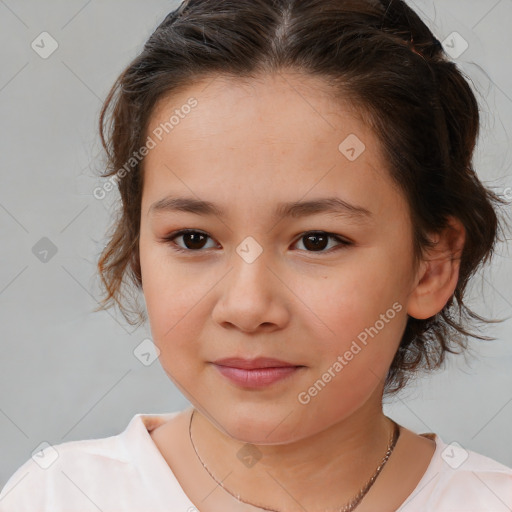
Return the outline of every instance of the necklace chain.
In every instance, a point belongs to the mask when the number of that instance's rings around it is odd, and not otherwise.
[[[352,512],[357,506],[370,489],[389,458],[398,440],[400,433],[398,424],[393,420],[391,420],[393,424],[393,430],[386,453],[381,462],[372,476],[352,500],[347,504],[336,510],[336,512]],[[192,438],[192,434],[191,430],[192,420],[195,410],[193,409],[190,417],[189,428],[189,435],[192,446],[200,462],[212,479],[239,502],[254,506],[263,510],[270,512],[281,512],[274,509],[242,500],[239,495],[228,490],[223,483],[216,479],[214,475],[210,471],[199,455]]]

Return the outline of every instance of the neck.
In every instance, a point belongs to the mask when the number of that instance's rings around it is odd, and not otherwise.
[[[281,511],[296,510],[298,503],[307,510],[336,509],[351,501],[374,473],[385,455],[393,430],[393,422],[384,415],[380,403],[377,408],[367,404],[348,417],[309,437],[285,444],[255,444],[252,448],[260,459],[253,465],[244,465],[238,457],[241,448],[247,449],[245,441],[237,440],[218,429],[201,411],[195,410],[191,429],[194,445],[202,461],[217,480],[222,482],[231,493],[239,495],[242,501],[261,505]]]

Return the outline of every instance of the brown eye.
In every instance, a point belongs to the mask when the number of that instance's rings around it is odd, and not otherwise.
[[[324,250],[329,246],[329,240],[335,240],[340,243],[334,247],[334,250],[345,247],[351,245],[351,243],[334,234],[328,233],[321,231],[313,231],[302,235],[299,241],[304,241],[303,244],[308,252],[329,252]]]
[[[189,232],[191,233],[186,233],[182,235],[186,248],[191,249],[200,249],[204,247],[205,241],[207,237],[201,233]]]
[[[197,230],[187,229],[175,232],[163,239],[165,243],[171,246],[173,250],[184,253],[203,252],[203,249],[213,248],[216,246],[205,247],[208,239],[214,240],[209,235]],[[342,239],[340,236],[322,231],[311,231],[302,235],[296,243],[302,241],[306,252],[317,252],[321,253],[330,252],[345,248],[353,244],[352,242]],[[329,247],[330,239],[339,242],[333,246]],[[182,238],[182,245],[174,241]]]
[[[206,242],[210,237],[204,233],[196,230],[181,230],[166,237],[165,241],[171,245],[172,245],[175,250],[185,252],[198,252],[204,248]],[[182,237],[184,247],[173,241],[178,239]]]
[[[313,233],[315,234],[310,234],[303,237],[305,247],[309,250],[313,250],[314,251],[319,250],[323,250],[328,244],[329,236],[321,233]]]

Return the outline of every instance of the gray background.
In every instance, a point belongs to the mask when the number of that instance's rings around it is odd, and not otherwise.
[[[1,158],[0,223],[1,232],[0,309],[2,356],[0,360],[0,488],[41,442],[55,443],[114,435],[122,431],[134,414],[181,410],[189,404],[161,369],[158,360],[146,367],[132,353],[150,333],[149,325],[133,330],[115,311],[94,313],[98,295],[95,263],[101,250],[112,210],[114,191],[103,202],[94,198],[91,191],[102,182],[96,177],[103,163],[96,125],[100,107],[113,81],[176,2],[160,0],[135,1],[63,0],[0,0],[0,42],[1,62],[0,87]],[[403,425],[417,432],[436,432],[448,443],[454,441],[512,467],[510,428],[512,417],[512,320],[487,327],[484,334],[498,337],[494,342],[470,342],[475,357],[448,357],[445,369],[417,381],[391,403],[385,403],[385,412]],[[441,41],[456,30],[470,45],[455,61],[472,80],[482,109],[482,130],[474,163],[481,179],[499,193],[512,198],[510,123],[512,116],[511,32],[512,0],[428,0],[410,2]],[[493,265],[476,274],[469,304],[480,314],[500,319],[512,316],[511,261],[505,244],[500,245]],[[31,48],[31,42],[45,30],[58,42],[58,49],[45,60]],[[46,236],[58,251],[44,263],[32,251]]]

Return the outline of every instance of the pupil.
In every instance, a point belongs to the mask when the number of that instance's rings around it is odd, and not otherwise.
[[[322,249],[326,247],[325,243],[328,237],[322,234],[312,234],[305,237],[307,241],[313,241],[312,245],[312,249]],[[308,247],[308,243],[305,243],[305,246]],[[319,243],[319,239],[321,240]]]
[[[201,243],[198,239],[202,236],[204,239],[204,235],[200,233],[186,233],[184,236],[185,245],[190,249],[194,249],[200,248],[202,247]],[[187,242],[187,237],[190,237],[192,240],[192,244],[188,243]],[[199,247],[194,246],[194,243],[199,243]],[[192,245],[192,247],[189,246]]]

